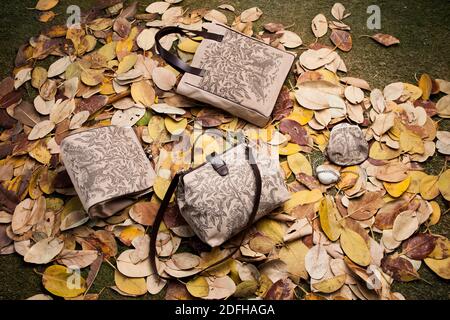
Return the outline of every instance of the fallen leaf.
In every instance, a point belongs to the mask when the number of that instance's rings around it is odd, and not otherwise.
[[[23,261],[36,264],[47,264],[61,252],[64,246],[64,244],[60,239],[56,238],[47,238],[38,242],[30,248],[30,249],[26,254]]]
[[[325,249],[322,245],[314,245],[308,252],[305,257],[305,267],[310,276],[315,279],[320,279],[324,276],[328,269],[329,265],[329,257]]]
[[[424,233],[420,233],[415,235],[403,242],[402,248],[402,252],[408,257],[415,260],[423,260],[432,252],[436,245],[436,238],[432,235]]]
[[[317,39],[323,36],[327,33],[328,29],[328,23],[326,17],[322,14],[317,14],[312,21],[311,27],[313,32]]]
[[[44,286],[46,290],[55,295],[61,297],[68,298],[72,298],[80,295],[85,292],[86,288],[86,284],[84,278],[73,270],[69,269],[64,266],[58,265],[52,265],[47,268],[44,272],[42,280]]]
[[[340,243],[342,248],[344,252],[348,257],[350,259],[357,264],[361,266],[368,266],[371,261],[371,257],[368,245],[365,241],[359,234],[352,230],[345,227],[341,234],[340,239]]]
[[[387,34],[378,33],[370,37],[372,38],[372,39],[381,44],[387,47],[391,46],[395,44],[399,44],[400,42],[400,40],[393,36],[388,34]]]
[[[399,214],[396,218],[393,225],[393,233],[394,239],[398,241],[402,241],[407,239],[417,230],[419,226],[416,212],[412,210],[406,210]]]
[[[352,40],[351,35],[348,31],[334,29],[331,34],[330,37],[331,41],[340,49],[345,52],[351,51],[352,47]]]
[[[263,13],[258,7],[253,7],[243,11],[240,16],[240,20],[244,23],[251,22],[258,20]]]

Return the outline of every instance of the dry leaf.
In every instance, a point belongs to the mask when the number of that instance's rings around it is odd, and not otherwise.
[[[331,34],[330,37],[331,41],[340,49],[345,52],[351,51],[352,47],[352,40],[351,35],[348,31],[334,29]]]
[[[395,44],[399,44],[400,42],[400,40],[391,35],[387,34],[378,33],[370,37],[372,38],[372,39],[381,44],[387,47],[391,46]]]
[[[323,36],[327,33],[328,29],[328,23],[326,17],[322,14],[317,14],[312,21],[311,27],[314,34],[317,38],[319,38]]]
[[[258,20],[263,13],[258,7],[253,7],[243,11],[240,16],[240,20],[244,23],[251,22]]]

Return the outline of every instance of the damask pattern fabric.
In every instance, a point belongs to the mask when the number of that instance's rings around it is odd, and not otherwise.
[[[265,126],[269,120],[281,88],[291,68],[295,57],[292,53],[280,50],[251,37],[242,34],[228,27],[215,23],[206,23],[202,25],[210,32],[223,35],[223,39],[219,42],[205,38],[196,51],[191,66],[205,70],[205,74],[203,77],[188,73],[184,74],[177,87],[178,93],[208,104],[226,111],[260,127]]]
[[[219,175],[209,162],[204,165],[186,174],[182,177],[177,190],[177,201],[182,215],[202,241],[214,247],[221,244],[242,230],[247,224],[253,207],[256,187],[255,178],[250,165],[245,156],[245,146],[242,144],[222,154],[221,158],[227,165],[229,174],[225,176]],[[255,220],[259,219],[273,210],[289,199],[290,195],[287,189],[279,166],[278,157],[272,157],[265,151],[253,152],[262,178],[262,188],[260,204]]]
[[[132,127],[122,127],[108,126],[85,131],[68,136],[61,142],[61,151],[62,159],[83,206],[87,212],[95,205],[105,201],[147,191],[152,187],[156,175]]]

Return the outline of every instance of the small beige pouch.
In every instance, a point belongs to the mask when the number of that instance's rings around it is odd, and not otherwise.
[[[128,127],[105,126],[76,133],[65,138],[61,144],[61,154],[63,162],[84,208],[91,218],[97,217],[102,218],[108,217],[136,202],[138,197],[152,190],[156,174],[139,141],[133,129]]]

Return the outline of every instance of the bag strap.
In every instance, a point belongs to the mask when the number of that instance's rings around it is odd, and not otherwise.
[[[160,276],[157,270],[156,263],[157,256],[156,249],[156,244],[158,232],[164,216],[164,214],[168,206],[178,184],[181,174],[177,173],[172,180],[162,201],[159,209],[154,221],[152,228],[150,240],[150,250],[149,254],[150,262],[153,272],[158,276],[164,279],[170,279],[165,277]],[[250,165],[254,175],[256,184],[255,196],[252,210],[248,221],[243,231],[247,230],[253,223],[259,208],[262,189],[262,180],[260,171],[257,165],[252,151],[250,147],[246,144],[246,157]],[[243,233],[241,239],[240,244],[229,254],[225,257],[211,265],[199,271],[198,273],[204,272],[224,262],[233,256],[239,249],[245,237],[245,233]]]
[[[187,33],[191,33],[197,36],[201,36],[205,39],[215,40],[213,41],[221,42],[223,38],[223,35],[218,34],[205,31],[187,30],[178,27],[172,26],[163,28],[158,31],[155,36],[155,42],[157,50],[159,54],[167,63],[180,72],[184,72],[193,74],[199,76],[204,76],[205,70],[199,68],[193,67],[183,61],[174,54],[163,48],[160,41],[164,36],[171,34],[180,34],[189,37]]]

